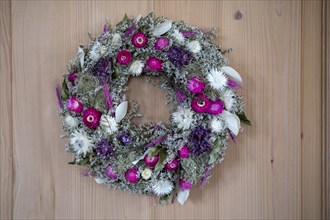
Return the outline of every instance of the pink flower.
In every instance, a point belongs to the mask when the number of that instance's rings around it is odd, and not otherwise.
[[[184,37],[190,37],[195,35],[197,33],[193,31],[182,31],[184,32],[180,32],[182,33]]]
[[[126,181],[128,181],[130,183],[136,183],[138,182],[140,177],[139,178],[138,169],[136,167],[128,169],[125,173],[125,177]]]
[[[165,47],[169,45],[169,41],[168,39],[164,37],[161,37],[157,39],[154,46],[156,50],[161,50],[165,48]]]
[[[98,109],[92,108],[87,108],[83,113],[83,122],[87,127],[92,128],[96,128],[99,124],[102,113],[97,110]]]
[[[189,182],[183,179],[180,179],[179,183],[182,190],[190,190],[192,187],[192,183]]]
[[[240,84],[234,81],[229,79],[227,82],[228,85],[232,88],[237,88],[239,85]]]
[[[148,41],[148,40],[145,34],[141,32],[138,32],[134,34],[132,38],[132,43],[135,47],[140,48],[141,48],[145,47]]]
[[[117,179],[118,177],[117,173],[114,171],[111,164],[107,165],[107,166],[105,170],[107,178],[108,177],[112,179]]]
[[[214,100],[216,101],[212,101],[209,110],[208,108],[208,113],[212,114],[216,114],[214,115],[218,114],[222,113],[222,112],[224,108],[224,103],[220,100]]]
[[[131,52],[130,52],[126,50],[121,50],[117,55],[117,62],[123,65],[127,65],[131,62],[132,58]]]
[[[149,158],[149,156],[147,153],[144,158],[144,160],[147,166],[150,167],[154,167],[157,163],[159,159],[159,155],[157,155],[153,157]]]
[[[173,171],[177,169],[178,167],[178,160],[174,159],[170,161],[165,164],[165,169],[169,171]]]
[[[177,92],[176,90],[176,96],[179,101],[179,102],[183,102],[184,101],[186,97],[185,96],[182,92],[178,90]]]
[[[211,101],[211,100],[204,95],[202,94],[198,94],[195,99],[194,98],[191,102],[191,108],[195,111],[199,113],[208,113],[209,107],[210,109]]]
[[[75,81],[78,75],[79,74],[75,71],[71,72],[68,76],[68,80],[73,84],[71,85],[75,85]]]
[[[67,109],[69,109],[71,111],[79,113],[82,112],[83,108],[83,104],[79,102],[77,98],[76,97],[73,97],[69,98],[66,104],[67,105]]]
[[[187,86],[188,90],[192,93],[202,93],[205,87],[205,83],[200,80],[199,77],[195,76],[192,79],[188,80]]]
[[[179,157],[182,158],[188,158],[190,154],[190,153],[189,149],[187,145],[183,145],[185,146],[182,146],[180,150],[178,152]]]
[[[146,62],[147,66],[152,70],[157,70],[157,71],[162,69],[162,61],[157,58],[151,56],[151,57],[148,58]]]

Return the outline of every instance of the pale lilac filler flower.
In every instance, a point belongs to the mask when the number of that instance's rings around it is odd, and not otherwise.
[[[123,50],[119,51],[119,52],[117,56],[117,62],[123,65],[127,65],[131,62],[132,58],[131,52],[130,52],[126,50]]]
[[[135,47],[140,48],[141,48],[145,47],[148,41],[148,40],[145,34],[141,32],[138,32],[134,34],[132,38],[132,43]]]
[[[83,108],[83,104],[79,102],[77,98],[76,97],[72,97],[70,98],[69,98],[66,104],[68,110],[69,109],[71,111],[79,113],[82,112]]]
[[[194,98],[191,102],[191,106],[193,110],[199,113],[208,113],[211,104],[211,100],[204,95],[202,94],[198,94],[195,99]]]
[[[188,90],[192,93],[202,93],[205,87],[205,83],[201,81],[199,77],[195,76],[193,77],[189,80],[188,79],[187,86]]]
[[[192,154],[197,155],[199,155],[205,152],[206,152],[210,151],[211,147],[211,145],[209,142],[210,130],[201,126],[196,126],[198,127],[193,128],[189,136],[189,145],[191,149]]]
[[[180,179],[179,184],[180,184],[180,188],[183,190],[190,190],[192,187],[192,183],[190,183],[190,182],[183,179]]]
[[[102,113],[97,110],[98,109],[92,108],[87,108],[83,113],[83,122],[87,127],[92,128],[96,128],[99,124]]]
[[[135,167],[128,169],[125,173],[125,178],[127,182],[132,183],[137,183],[139,181],[139,177],[138,170],[136,167]]]
[[[184,37],[190,37],[195,35],[197,33],[193,31],[182,31],[184,32],[180,32],[182,33]]]
[[[154,46],[156,50],[161,50],[165,48],[165,47],[169,45],[169,41],[168,39],[164,37],[161,37],[157,39]]]

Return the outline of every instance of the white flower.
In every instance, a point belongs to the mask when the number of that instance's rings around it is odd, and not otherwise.
[[[115,46],[121,46],[122,42],[121,35],[117,33],[116,32],[113,36],[112,41],[112,45]]]
[[[67,127],[73,128],[77,127],[79,123],[78,120],[70,115],[69,115],[65,117],[65,123],[69,126]]]
[[[226,87],[228,79],[227,78],[222,71],[218,71],[218,70],[214,68],[208,73],[207,78],[208,82],[209,81],[211,87],[212,87],[221,91]]]
[[[210,125],[212,132],[219,133],[223,133],[225,131],[226,127],[226,123],[219,118],[213,118],[211,121]]]
[[[234,106],[236,103],[236,101],[234,97],[235,97],[235,93],[232,90],[228,89],[222,94],[222,99],[224,103],[227,110],[227,111],[231,111]]]
[[[177,124],[178,128],[185,130],[189,129],[190,128],[193,121],[193,113],[190,109],[186,109],[182,107],[179,107],[177,111],[172,113],[172,118],[173,122]]]
[[[86,153],[92,150],[92,144],[91,140],[87,137],[85,133],[82,133],[78,131],[75,131],[70,137],[70,143],[72,146],[74,150],[78,155],[82,154],[86,155]]]
[[[173,183],[171,181],[167,180],[159,180],[157,181],[156,181],[154,185],[152,187],[153,192],[157,195],[160,196],[166,195],[170,193],[173,189]]]
[[[102,48],[100,43],[97,40],[92,47],[89,53],[90,60],[91,58],[93,61],[97,61],[101,56],[101,48]]]
[[[195,40],[190,42],[187,44],[188,49],[193,53],[199,53],[201,50],[202,49],[200,44],[199,41]]]
[[[177,42],[182,43],[183,43],[185,39],[182,33],[180,32],[176,29],[177,30],[174,30],[173,34],[172,32],[172,37],[174,37],[175,38]]]
[[[117,126],[117,122],[116,122],[115,118],[111,117],[109,114],[104,114],[101,116],[100,123],[100,124],[102,128],[106,133],[111,134],[117,131],[118,130]]]
[[[144,65],[144,63],[142,61],[138,60],[134,61],[130,66],[129,71],[133,76],[139,76],[142,72]]]
[[[141,175],[143,179],[147,180],[151,177],[152,173],[152,170],[148,168],[145,168],[141,174]]]

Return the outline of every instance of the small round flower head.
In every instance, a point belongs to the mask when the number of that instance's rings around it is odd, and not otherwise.
[[[168,39],[164,37],[161,37],[157,39],[154,46],[156,50],[163,50],[165,47],[169,45],[169,41]]]
[[[205,87],[205,83],[201,81],[199,77],[195,76],[193,77],[189,80],[188,79],[187,86],[188,90],[192,93],[202,93]]]
[[[162,61],[155,57],[152,57],[152,56],[148,58],[146,62],[147,66],[151,69],[149,70],[155,70],[157,71],[162,69]]]
[[[114,171],[113,166],[110,164],[109,163],[105,169],[106,176],[111,179],[116,179],[118,178],[118,174]]]
[[[193,155],[200,155],[205,152],[207,152],[211,150],[211,145],[209,141],[211,131],[207,128],[205,128],[201,126],[198,126],[193,128],[188,138],[189,142],[190,149]]]
[[[174,187],[173,183],[171,181],[167,180],[164,180],[160,179],[162,180],[157,180],[152,187],[153,192],[158,196],[162,196],[171,193]]]
[[[193,41],[192,41],[187,44],[187,46],[190,52],[191,51],[192,53],[196,53],[195,54],[200,52],[201,50],[202,49],[200,44],[199,41],[195,40]]]
[[[96,109],[94,108],[87,108],[83,113],[83,122],[86,126],[90,128],[94,128],[98,127],[98,126],[100,122],[101,114],[103,114]]]
[[[227,85],[228,78],[227,80],[227,78],[223,72],[218,70],[214,68],[208,73],[207,78],[208,82],[209,81],[211,87],[218,90],[222,91]]]
[[[189,149],[187,145],[183,145],[185,146],[182,146],[178,152],[179,157],[182,158],[188,158],[190,154],[190,153]]]
[[[67,107],[70,111],[79,113],[82,112],[83,108],[83,104],[79,102],[77,98],[76,97],[73,97],[69,98],[66,104]]]
[[[212,101],[209,110],[208,108],[208,113],[211,114],[217,115],[218,114],[222,113],[223,109],[224,109],[224,105],[222,101],[220,100],[214,100],[216,101]]]
[[[78,120],[70,115],[67,115],[65,118],[65,122],[68,127],[72,129],[73,128],[77,127],[79,123]]]
[[[193,112],[189,109],[187,109],[183,107],[178,107],[177,111],[173,112],[172,115],[172,119],[173,121],[177,126],[180,129],[186,130],[190,128],[192,124],[193,120]]]
[[[129,72],[130,73],[134,76],[140,76],[142,72],[144,65],[144,63],[142,61],[138,60],[135,61],[130,65]]]
[[[157,163],[159,159],[159,155],[157,155],[153,157],[150,158],[148,154],[146,154],[144,158],[144,160],[147,166],[150,167],[154,167]]]
[[[172,32],[172,37],[174,37],[174,38],[177,42],[181,44],[183,43],[185,39],[182,33],[176,29],[175,29],[173,33]]]
[[[92,150],[92,142],[88,136],[83,132],[75,131],[70,137],[70,144],[73,148],[74,151],[79,155],[83,154],[84,155],[85,155]]]
[[[110,144],[107,140],[101,140],[98,144],[97,142],[96,149],[96,153],[98,157],[104,160],[108,158],[112,155],[113,151],[113,146],[111,145]]]
[[[145,47],[148,41],[148,40],[145,34],[141,32],[139,32],[135,33],[132,37],[132,43],[135,47],[140,48],[141,48]]]
[[[178,160],[176,159],[174,159],[170,161],[165,164],[165,169],[169,171],[173,171],[177,169],[179,164]]]
[[[78,75],[79,74],[75,71],[71,72],[70,72],[68,76],[68,81],[70,81],[72,85],[75,85],[75,81]]]
[[[127,182],[132,183],[133,183],[133,184],[138,182],[140,178],[139,176],[138,169],[135,167],[128,169],[125,173],[125,178]]]
[[[178,90],[177,92],[176,90],[176,96],[178,100],[178,101],[182,103],[186,98],[187,97],[183,94],[185,93],[182,93],[182,92]]]
[[[150,178],[152,174],[152,170],[148,168],[146,168],[142,171],[141,175],[143,179],[148,180]]]
[[[119,137],[120,142],[124,145],[125,145],[131,142],[132,141],[132,137],[131,137],[125,133],[122,133]]]
[[[204,95],[202,94],[198,94],[195,99],[194,98],[191,102],[191,106],[193,110],[199,113],[207,113],[209,109],[211,104],[211,100]]]
[[[216,118],[216,117],[212,119],[210,123],[210,127],[212,132],[218,133],[222,133],[226,131],[227,127],[226,128],[226,123],[219,118]]]
[[[118,63],[123,65],[127,65],[131,62],[132,58],[132,56],[131,52],[130,52],[127,50],[121,50],[117,55],[117,61]]]
[[[181,178],[179,182],[180,186],[181,189],[184,190],[190,190],[192,187],[192,183],[190,183],[190,182],[185,180]]]

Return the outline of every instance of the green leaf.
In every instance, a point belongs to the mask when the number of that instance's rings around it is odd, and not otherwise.
[[[66,81],[64,80],[62,84],[61,93],[62,102],[63,101],[65,101],[69,99],[69,93]]]
[[[167,152],[165,148],[162,148],[159,152],[159,158],[158,162],[155,167],[155,171],[154,171],[155,173],[163,169],[164,168],[167,155]]]
[[[250,121],[247,117],[243,111],[239,113],[236,113],[236,114],[242,122],[246,124],[251,126],[251,122]]]
[[[78,165],[84,166],[85,165],[89,162],[89,158],[86,158],[78,162],[75,163]]]
[[[70,162],[67,164],[74,165],[76,164],[75,161],[71,161],[73,162]]]
[[[218,138],[214,143],[213,149],[211,153],[210,154],[209,164],[211,164],[215,162],[216,162],[217,158],[218,160],[219,152],[220,148],[221,150],[220,138]]]
[[[157,155],[162,149],[162,147],[160,146],[154,146],[156,147],[152,147],[148,148],[147,153],[149,158],[151,158]]]

